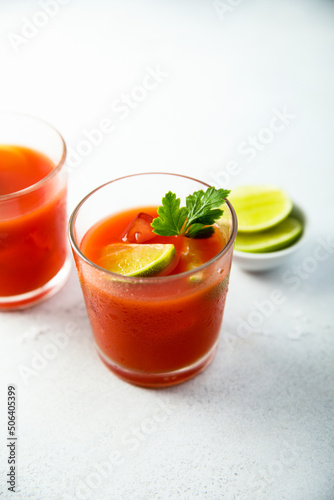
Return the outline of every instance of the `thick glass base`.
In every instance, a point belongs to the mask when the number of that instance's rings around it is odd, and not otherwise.
[[[166,387],[179,384],[195,376],[204,370],[211,363],[215,356],[219,342],[216,342],[212,349],[203,357],[191,365],[181,369],[169,372],[158,373],[160,372],[151,373],[132,370],[122,367],[113,362],[103,354],[99,348],[97,347],[98,354],[106,366],[116,375],[123,380],[129,383],[140,386],[153,388]]]
[[[56,294],[65,283],[69,275],[71,264],[70,258],[68,255],[63,266],[57,274],[47,283],[43,286],[35,290],[19,295],[7,297],[0,297],[0,311],[9,311],[29,308]]]

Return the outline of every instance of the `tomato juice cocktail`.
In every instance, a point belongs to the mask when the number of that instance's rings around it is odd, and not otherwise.
[[[8,309],[28,306],[56,291],[63,282],[67,273],[66,208],[66,175],[62,167],[65,159],[65,147],[62,139],[56,131],[44,123],[29,117],[14,115],[6,116],[6,120],[3,124],[0,117],[0,133],[5,126],[8,131],[0,136],[14,140],[16,135],[25,145],[13,142],[0,145],[0,309]],[[50,156],[25,144],[36,146],[41,142],[40,149],[50,153]],[[14,129],[11,136],[9,133],[12,125]]]
[[[183,196],[203,187],[199,181],[171,174],[143,174],[120,179],[101,187],[85,198],[73,213],[70,222],[70,238],[86,305],[98,352],[102,359],[112,371],[125,380],[143,386],[166,386],[181,382],[203,370],[213,358],[216,350],[224,310],[236,228],[236,220],[232,207],[226,202],[223,216],[215,225],[214,234],[208,238],[195,240],[181,236],[145,236],[145,241],[151,245],[172,243],[176,249],[174,266],[167,268],[169,274],[149,277],[122,276],[103,268],[104,249],[111,245],[124,243],[127,229],[140,213],[148,217],[156,218],[158,204],[167,189],[171,188]],[[155,206],[137,204],[140,199],[155,202]]]

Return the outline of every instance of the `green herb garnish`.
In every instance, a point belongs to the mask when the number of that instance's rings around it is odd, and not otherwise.
[[[226,198],[230,192],[229,190],[220,189],[216,190],[214,187],[209,187],[205,193],[202,189],[186,197],[186,207],[180,207],[180,200],[175,194],[170,191],[162,198],[162,205],[157,209],[158,217],[153,220],[151,224],[154,233],[158,235],[164,236],[183,235],[190,238],[206,238],[210,236],[214,233],[214,229],[211,225],[222,216],[223,211],[220,207],[224,204]]]

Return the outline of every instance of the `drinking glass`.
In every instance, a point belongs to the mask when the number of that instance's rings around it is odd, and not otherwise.
[[[66,205],[67,177],[64,166],[66,154],[66,147],[62,136],[50,125],[36,118],[16,113],[1,113],[0,118],[0,142],[2,146],[20,146],[44,154],[54,165],[53,170],[41,180],[18,191],[7,194],[0,195],[0,310],[6,310],[29,307],[50,296],[60,289],[69,274],[70,260],[68,256],[66,230],[67,222]]]
[[[82,200],[71,215],[69,226],[69,236],[83,294],[98,353],[102,360],[112,372],[127,382],[148,387],[159,387],[177,384],[194,376],[206,368],[213,359],[216,351],[223,315],[232,259],[233,246],[237,230],[237,219],[233,208],[227,200],[222,218],[217,222],[226,243],[223,249],[211,260],[196,268],[180,274],[156,277],[128,277],[105,270],[88,259],[81,251],[81,244],[86,234],[96,223],[113,214],[135,208],[140,212],[143,206],[159,206],[163,197],[168,190],[175,192],[184,206],[186,196],[200,189],[206,190],[209,186],[195,179],[175,174],[157,173],[147,173],[128,176],[111,181],[94,190]]]

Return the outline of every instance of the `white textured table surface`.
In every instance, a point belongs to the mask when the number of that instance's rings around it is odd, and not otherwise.
[[[97,1],[1,1],[1,101],[4,108],[34,114],[54,124],[62,132],[70,149],[69,210],[96,185],[125,174],[151,170],[184,173],[217,185],[234,186],[250,183],[269,182],[283,185],[310,216],[309,240],[287,266],[263,275],[248,274],[233,266],[219,350],[216,359],[203,374],[183,385],[155,392],[128,385],[114,377],[97,358],[75,271],[58,295],[29,311],[0,314],[1,420],[0,497],[26,499],[97,499],[102,500],[209,499],[332,500],[334,496],[333,464],[334,460],[333,402],[334,340],[333,130],[334,122],[334,2],[324,1],[189,1],[177,2],[140,0]],[[18,493],[7,492],[6,390],[9,383],[18,385]],[[112,132],[89,136],[101,144],[85,147],[82,141],[107,118],[113,122]],[[282,305],[267,306],[275,289],[282,291]]]

